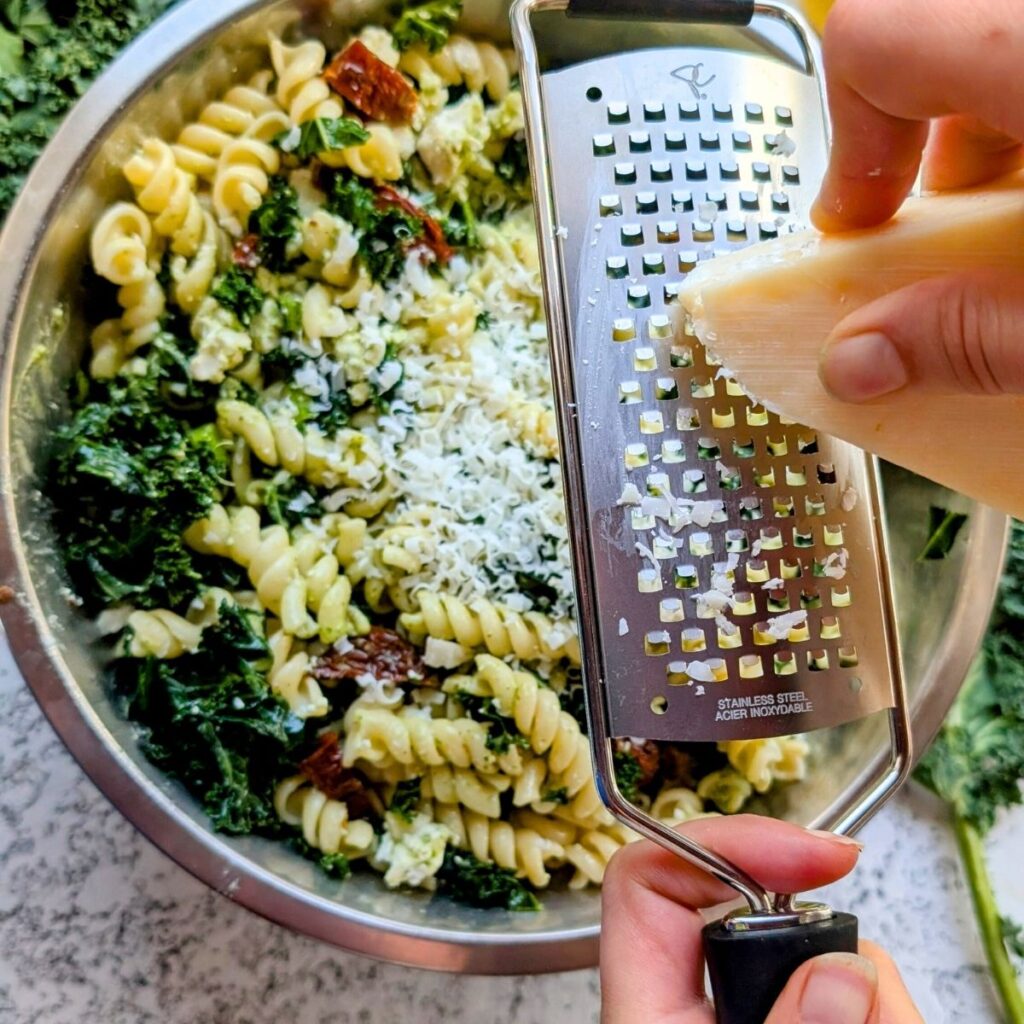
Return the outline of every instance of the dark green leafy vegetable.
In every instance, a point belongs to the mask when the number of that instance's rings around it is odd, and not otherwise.
[[[321,153],[338,150],[365,143],[371,135],[357,119],[344,117],[336,118],[321,118],[317,117],[305,122],[301,125],[299,139],[294,148],[286,148],[289,132],[281,133],[275,140],[275,145],[305,162]]]
[[[968,518],[966,514],[953,512],[939,506],[930,506],[929,513],[928,539],[918,557],[917,561],[938,560],[946,558],[950,553],[958,535]]]
[[[305,726],[269,688],[265,672],[270,663],[268,645],[253,627],[251,614],[225,601],[219,609],[219,622],[205,630],[198,651],[173,660],[121,658],[113,664],[115,689],[125,697],[129,717],[145,729],[143,747],[147,756],[160,768],[181,782],[200,800],[216,829],[232,833],[277,832],[280,826],[272,801],[275,781],[293,769],[305,737]]]
[[[446,240],[453,247],[473,250],[481,248],[478,219],[470,204],[464,201],[459,201],[454,204],[448,215],[442,222],[443,229]]]
[[[559,699],[562,709],[570,713],[580,726],[582,732],[586,735],[588,728],[586,713],[585,698],[583,685],[577,670],[575,675],[571,676],[567,681],[564,688],[559,693]]]
[[[287,474],[280,480],[274,478],[267,487],[264,497],[264,506],[271,522],[291,528],[298,526],[308,518],[321,516],[323,512],[319,499],[313,489],[300,478]]]
[[[234,313],[243,326],[249,326],[253,318],[261,311],[266,295],[256,283],[252,275],[239,267],[233,266],[219,279],[209,293],[220,305]]]
[[[55,524],[61,536],[66,564],[75,587],[90,609],[127,600],[139,607],[182,607],[194,597],[201,581],[192,553],[182,545],[181,534],[218,500],[227,467],[227,451],[212,424],[192,427],[182,413],[192,392],[181,385],[179,360],[185,359],[172,340],[164,337],[152,346],[148,373],[89,383],[79,395],[73,417],[55,436],[48,491],[56,507]]]
[[[462,13],[462,0],[428,0],[423,3],[406,3],[392,29],[393,38],[397,48],[403,51],[417,44],[423,44],[431,52],[437,52],[445,43]]]
[[[475,328],[476,331],[486,331],[494,324],[495,320],[494,315],[487,311],[483,311],[476,317]]]
[[[288,253],[289,245],[295,237],[299,226],[298,194],[284,176],[271,177],[269,190],[262,203],[249,217],[248,230],[258,235],[260,242],[259,250],[261,262],[270,270],[280,272],[288,270],[293,262]]]
[[[352,874],[349,860],[343,853],[326,854],[312,846],[300,837],[294,837],[289,840],[288,845],[302,856],[318,865],[322,871],[330,877],[339,880],[346,880]]]
[[[1024,1000],[1008,955],[1007,941],[985,863],[982,838],[994,823],[999,810],[1022,803],[1021,781],[1024,777],[1024,526],[1015,523],[1001,591],[984,645],[938,737],[918,768],[917,778],[949,804],[987,958],[1011,1024],[1024,1024]]]
[[[508,184],[515,186],[523,186],[529,181],[530,171],[526,143],[524,139],[513,138],[508,141],[501,155],[494,166],[498,177]]]
[[[628,801],[635,801],[639,795],[639,782],[642,776],[642,769],[638,759],[626,750],[617,750],[613,756],[613,762],[617,784],[624,798]]]
[[[512,871],[480,861],[468,852],[450,846],[446,848],[443,864],[437,874],[438,892],[457,902],[480,908],[495,908],[513,911],[536,911],[540,909],[540,904],[536,896]]]
[[[407,823],[411,822],[421,799],[421,781],[417,778],[398,782],[389,810]]]
[[[376,193],[352,174],[336,173],[331,180],[326,203],[328,211],[348,221],[359,234],[359,253],[371,276],[377,281],[388,281],[401,273],[410,244],[424,237],[424,223],[398,205],[379,203]]]
[[[566,805],[569,801],[568,791],[566,787],[561,787],[545,792],[542,796],[542,801],[553,803],[559,805]]]
[[[170,6],[171,0],[87,0],[47,5],[35,0],[6,0],[0,6],[0,220],[6,214],[33,162],[59,125],[61,119],[110,60],[157,15]]]
[[[294,338],[300,336],[303,330],[302,315],[302,301],[298,296],[287,294],[281,294],[277,299],[282,318],[282,327],[285,335]]]
[[[544,577],[537,573],[524,570],[517,570],[514,575],[517,588],[525,596],[529,598],[534,609],[543,612],[549,611],[559,602],[559,594],[549,581],[550,577]]]
[[[529,745],[528,740],[518,732],[514,720],[501,714],[494,699],[489,697],[483,697],[460,692],[458,698],[468,716],[478,721],[489,724],[486,746],[499,755],[506,754],[513,745],[526,749]]]

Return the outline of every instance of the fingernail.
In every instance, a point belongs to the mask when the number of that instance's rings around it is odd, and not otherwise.
[[[876,999],[878,984],[877,972],[871,961],[852,953],[833,953],[821,956],[814,960],[800,999],[799,1007],[801,1024],[867,1024]]]
[[[812,829],[808,829],[808,833],[842,846],[851,846],[860,851],[864,849],[864,844],[851,837],[837,834],[827,830]]]
[[[847,402],[865,402],[899,390],[909,382],[907,370],[896,347],[886,335],[880,332],[870,332],[828,342],[823,354],[820,372],[823,384],[834,397]]]

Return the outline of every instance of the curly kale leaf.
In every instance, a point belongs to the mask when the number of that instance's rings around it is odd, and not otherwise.
[[[402,820],[411,824],[421,798],[421,779],[415,778],[399,782],[396,789],[390,805],[388,809]]]
[[[249,326],[253,318],[261,311],[266,295],[256,283],[252,274],[248,273],[239,267],[233,265],[216,283],[209,293],[220,305],[234,313],[243,326]]]
[[[349,859],[342,853],[326,854],[312,846],[301,837],[293,837],[287,844],[302,856],[314,862],[326,875],[339,881],[347,879],[352,874]]]
[[[436,52],[443,47],[462,12],[462,0],[428,0],[423,3],[406,3],[392,29],[392,35],[396,46],[401,52],[417,44],[422,44],[431,52]]]
[[[628,801],[633,802],[639,797],[639,783],[643,773],[639,760],[626,750],[617,750],[613,756],[613,761],[616,780],[623,797]]]
[[[281,133],[274,141],[279,148],[303,161],[307,161],[321,153],[338,150],[362,144],[369,140],[370,134],[358,120],[346,117],[334,118],[321,118],[317,117],[303,123],[299,129],[298,138],[293,146],[291,142],[291,131]]]
[[[213,425],[191,426],[181,407],[188,408],[190,391],[180,378],[181,353],[172,339],[163,336],[153,344],[146,374],[119,377],[109,382],[88,382],[70,421],[56,432],[47,488],[55,508],[54,524],[62,538],[66,564],[73,583],[91,610],[123,600],[139,607],[181,607],[193,599],[201,581],[195,558],[181,541],[181,533],[204,514],[218,498],[227,469],[227,453]]]
[[[336,172],[330,183],[326,204],[329,211],[349,222],[359,235],[359,255],[374,281],[384,282],[399,276],[405,264],[406,255],[411,243],[424,236],[423,222],[398,206],[379,203],[376,193],[353,175]]]
[[[219,609],[219,622],[205,630],[198,651],[174,660],[120,658],[112,668],[115,688],[125,699],[129,717],[144,728],[143,750],[156,766],[182,782],[200,801],[217,830],[238,834],[256,831],[277,832],[279,824],[272,800],[275,781],[292,770],[305,737],[305,724],[270,690],[265,673],[271,661],[267,644],[254,628],[254,615],[226,601]]]
[[[438,892],[457,902],[480,908],[495,908],[513,911],[536,911],[540,909],[540,903],[535,894],[510,870],[480,861],[470,853],[449,846],[446,850],[443,863],[437,874]]]
[[[260,238],[259,254],[262,264],[272,271],[283,272],[291,268],[293,261],[289,254],[289,247],[298,232],[300,218],[297,192],[282,175],[271,177],[269,190],[260,206],[250,215],[248,229]]]
[[[1,220],[17,194],[27,172],[68,111],[104,67],[151,20],[172,4],[173,0],[78,0],[74,3],[44,5],[35,0],[7,0],[0,8],[0,210]]]
[[[502,716],[494,698],[474,695],[460,691],[457,696],[467,716],[475,720],[489,725],[486,741],[486,747],[499,755],[507,753],[511,747],[516,746],[525,749],[529,747],[529,741],[518,732],[514,719]]]
[[[984,646],[937,739],[923,760],[916,777],[950,804],[956,813],[983,833],[990,828],[999,809],[1022,803],[1021,781],[1024,777],[1024,526],[1015,523],[1001,593]]]
[[[530,172],[527,147],[524,139],[512,138],[507,142],[503,151],[495,165],[495,170],[499,178],[511,186],[524,186],[529,180]]]

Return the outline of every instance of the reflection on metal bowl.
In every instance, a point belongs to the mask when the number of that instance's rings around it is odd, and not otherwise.
[[[0,582],[14,587],[17,599],[0,610],[16,659],[49,719],[94,781],[135,824],[176,861],[223,894],[284,925],[350,949],[389,960],[450,971],[520,973],[573,969],[595,963],[600,899],[595,893],[551,892],[537,915],[477,911],[419,894],[386,891],[375,875],[358,875],[340,886],[279,844],[255,838],[230,839],[212,833],[194,800],[144,761],[131,726],[120,718],[102,689],[98,654],[66,600],[54,542],[38,503],[38,476],[49,431],[62,415],[64,389],[83,351],[81,274],[87,257],[89,229],[101,208],[125,190],[117,169],[145,133],[175,134],[209,96],[256,67],[267,29],[286,33],[302,21],[304,29],[337,41],[347,26],[374,18],[385,6],[361,0],[224,1],[215,5],[189,0],[128,49],[75,110],[33,172],[0,240],[5,269],[0,285]],[[928,504],[940,501],[968,509],[968,504],[907,473],[885,470],[892,565],[918,750],[937,730],[982,635],[998,579],[1006,521],[993,511],[973,506],[966,538],[946,562],[919,565],[913,559],[925,536]],[[865,777],[885,746],[881,721],[867,720],[820,737],[817,770],[807,782],[782,790],[764,810],[799,820],[822,819],[838,798]],[[574,21],[572,32],[560,31],[560,14],[544,15],[547,50],[566,62],[614,49],[676,43],[689,38],[714,46],[715,31],[644,24],[622,26],[611,40],[600,22]],[[501,0],[466,0],[467,30],[507,42],[507,7]],[[745,31],[744,46],[771,49],[773,42]]]

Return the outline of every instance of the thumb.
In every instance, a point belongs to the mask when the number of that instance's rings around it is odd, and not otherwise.
[[[979,271],[923,281],[892,293],[855,311],[835,327],[824,348],[820,370],[822,383],[833,396],[846,402],[864,402],[905,388],[931,393],[992,395],[1024,393],[1024,277],[1007,272]]]
[[[876,1024],[879,1020],[878,971],[870,959],[850,953],[830,953],[809,960],[795,971],[774,1006],[764,1024]]]

